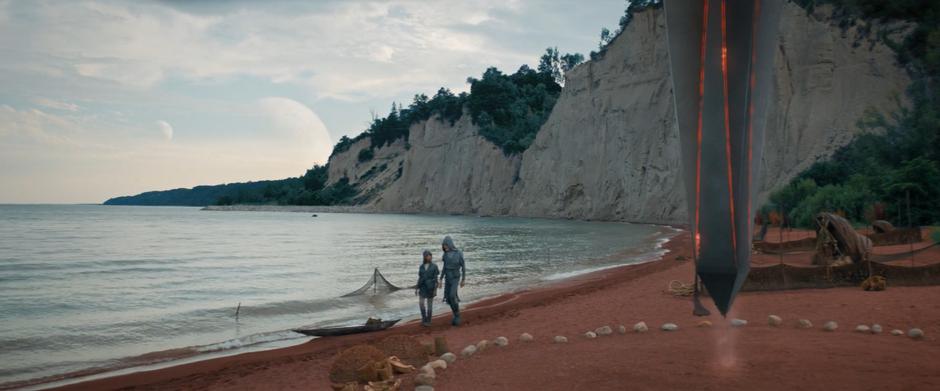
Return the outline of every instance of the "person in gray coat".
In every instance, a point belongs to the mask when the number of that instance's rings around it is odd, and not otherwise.
[[[441,280],[444,284],[444,302],[448,303],[453,313],[452,325],[456,326],[460,324],[458,285],[463,288],[465,281],[465,263],[462,252],[454,245],[453,240],[450,236],[445,236],[442,243],[442,249],[444,253],[442,257],[443,265],[443,272],[441,275]]]
[[[422,264],[419,268],[418,275],[418,280],[415,289],[415,293],[419,298],[419,306],[422,317],[422,325],[430,327],[433,309],[433,298],[435,297],[438,286],[438,280],[439,270],[436,264],[432,262],[433,256],[429,250],[424,250]]]

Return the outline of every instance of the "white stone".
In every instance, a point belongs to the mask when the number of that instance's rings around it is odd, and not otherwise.
[[[831,332],[836,330],[838,328],[838,324],[834,321],[827,321],[823,326],[823,330]]]
[[[597,337],[597,335],[596,333],[592,331],[587,331],[589,332],[584,333],[584,337],[589,339],[593,339]]]
[[[871,328],[869,326],[865,325],[857,325],[854,331],[859,332],[865,333],[869,333],[871,332]]]
[[[798,322],[798,327],[801,328],[806,329],[813,328],[813,325],[811,321],[807,319],[800,319]]]
[[[747,320],[735,318],[730,321],[731,326],[734,327],[742,327],[747,325],[748,324]]]
[[[473,345],[470,345],[466,347],[461,351],[461,355],[465,357],[469,357],[476,353],[477,351],[477,347]]]
[[[679,326],[673,323],[666,323],[662,325],[661,328],[664,331],[674,331],[678,330]]]
[[[503,347],[508,346],[509,342],[509,341],[506,337],[500,336],[501,337],[497,337],[494,341],[495,346]]]
[[[633,328],[635,332],[641,333],[644,332],[648,331],[649,329],[646,323],[642,321],[637,323],[636,323]]]
[[[783,322],[782,318],[776,315],[769,315],[768,318],[768,324],[773,327],[777,327],[782,326]]]
[[[881,325],[877,324],[873,324],[871,327],[871,330],[870,330],[872,334],[878,334],[882,333],[883,329]]]
[[[904,335],[904,332],[902,330],[898,329],[894,329],[891,331],[891,335],[895,336],[899,336]]]
[[[457,356],[454,354],[449,352],[444,354],[440,357],[440,358],[449,364],[454,362],[457,360]]]
[[[612,327],[608,326],[603,326],[598,328],[594,331],[597,335],[609,335],[613,333]]]
[[[441,359],[440,359],[429,362],[427,365],[436,370],[441,369],[447,369],[447,365],[448,366],[446,361]]]
[[[414,391],[434,391],[434,389],[432,386],[428,385],[420,385],[416,387],[415,387]]]
[[[522,333],[520,336],[519,340],[522,342],[531,342],[535,339],[534,338],[531,334],[527,333]]]
[[[617,328],[618,333],[621,334],[626,334],[627,330],[625,326],[623,325],[619,325]]]
[[[911,338],[914,339],[921,339],[924,337],[924,333],[921,329],[917,328],[912,328],[908,331],[907,335]]]
[[[567,343],[568,341],[568,339],[566,337],[562,336],[555,336],[553,339],[555,343]]]
[[[416,375],[414,380],[416,385],[426,385],[430,386],[435,383],[436,375],[432,372],[422,371]]]
[[[433,379],[436,378],[436,371],[429,365],[431,364],[426,364],[420,368],[419,369],[417,375],[425,375],[425,376]]]
[[[484,351],[489,345],[491,343],[487,340],[486,339],[479,341],[476,345],[477,351],[480,352]]]

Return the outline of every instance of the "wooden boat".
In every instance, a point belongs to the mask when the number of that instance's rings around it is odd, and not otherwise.
[[[356,326],[331,327],[319,328],[313,328],[293,329],[292,331],[310,336],[337,336],[362,333],[378,331],[384,330],[391,327],[401,320],[400,319],[381,321],[383,320],[369,319],[364,325]]]

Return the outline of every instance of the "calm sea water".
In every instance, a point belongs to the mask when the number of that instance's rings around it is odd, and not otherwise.
[[[449,233],[464,252],[468,270],[467,285],[460,295],[466,302],[601,268],[650,260],[661,254],[660,242],[673,233],[670,228],[644,225],[535,219],[407,215],[327,214],[244,212],[205,212],[195,208],[95,206],[0,206],[0,384],[96,368],[117,368],[221,352],[298,343],[309,339],[288,330],[299,326],[361,323],[368,317],[417,319],[416,297],[407,289],[386,296],[339,297],[364,285],[376,266],[392,282],[400,286],[414,285],[422,249],[431,249],[439,262],[441,238]],[[237,323],[234,315],[238,302],[241,306]],[[437,302],[438,314],[447,309]]]

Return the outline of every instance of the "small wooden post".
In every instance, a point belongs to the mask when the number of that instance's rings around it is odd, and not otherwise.
[[[239,302],[238,302],[235,314],[236,322],[237,323],[239,319],[239,315],[241,303]]]
[[[783,229],[785,219],[785,215],[783,213],[781,209],[778,213],[780,213],[780,221],[778,225],[778,229],[779,243],[778,247],[779,261],[780,265],[783,265],[783,255],[785,248],[784,246]]]
[[[912,223],[911,210],[910,191],[909,188],[906,192],[907,209],[908,225],[909,230],[913,227]],[[914,267],[915,265],[914,253],[913,246],[913,242],[909,236],[908,238],[910,254],[911,254],[911,266]]]

